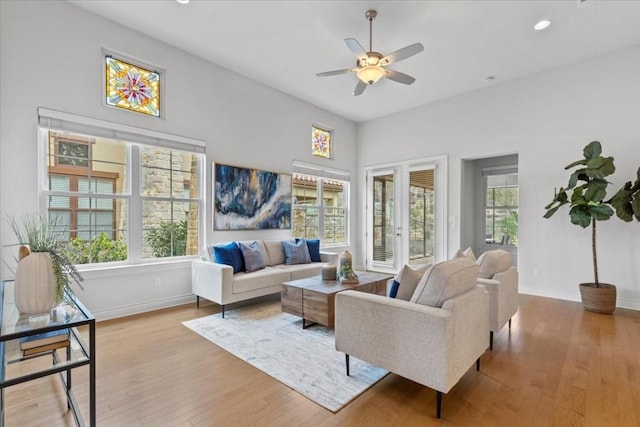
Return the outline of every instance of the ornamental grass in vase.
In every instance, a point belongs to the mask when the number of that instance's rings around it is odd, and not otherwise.
[[[31,314],[44,313],[48,312],[61,301],[65,291],[69,286],[69,279],[73,280],[79,285],[83,279],[70,259],[66,247],[66,241],[59,238],[63,234],[55,224],[50,224],[47,218],[38,215],[24,216],[20,222],[10,218],[9,223],[20,246],[19,251],[17,268],[15,274],[15,304],[21,313]]]
[[[584,228],[591,226],[591,238],[594,283],[580,283],[579,287],[584,308],[589,311],[611,314],[616,308],[616,289],[614,285],[600,282],[598,272],[596,234],[596,222],[610,219],[614,214],[625,222],[640,221],[640,168],[638,168],[635,182],[627,181],[611,198],[607,199],[607,188],[609,184],[606,178],[615,172],[614,157],[602,157],[602,148],[600,142],[594,140],[583,149],[583,159],[574,162],[566,166],[565,170],[576,168],[571,175],[566,188],[561,187],[557,190],[551,203],[545,206],[546,212],[543,218],[549,218],[562,206],[567,204],[571,207],[569,212],[571,223]]]

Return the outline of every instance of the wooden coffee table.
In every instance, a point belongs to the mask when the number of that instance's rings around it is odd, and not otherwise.
[[[386,283],[393,275],[371,272],[357,272],[360,283],[352,284],[343,284],[337,281],[322,280],[321,275],[308,278],[285,282],[283,284],[281,295],[281,310],[303,318],[303,328],[306,328],[309,324],[316,323],[329,327],[334,326],[335,302],[335,295],[339,292],[345,290],[354,290],[382,295],[386,295]]]

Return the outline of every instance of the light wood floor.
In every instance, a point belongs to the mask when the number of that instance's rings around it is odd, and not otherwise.
[[[590,313],[583,310],[581,304],[538,297],[526,297],[513,321],[511,332],[506,327],[495,335],[494,350],[483,355],[479,374],[473,366],[451,392],[443,397],[443,419],[435,419],[435,392],[396,375],[389,375],[336,414],[317,405],[282,384],[197,335],[182,325],[182,321],[218,312],[217,306],[210,305],[195,309],[195,304],[99,323],[97,329],[97,417],[99,426],[317,426],[353,425],[362,426],[548,426],[640,426],[640,312],[620,309],[613,316]],[[6,394],[6,426],[65,426],[73,424],[56,376],[9,388]],[[87,415],[86,368],[80,368],[74,379],[74,387],[84,411]]]

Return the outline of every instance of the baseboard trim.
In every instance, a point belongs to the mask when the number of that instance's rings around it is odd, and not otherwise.
[[[521,287],[519,289],[519,293],[544,297],[559,299],[577,302],[581,302],[580,294],[578,289],[574,292],[557,291],[553,290],[535,288]],[[622,298],[618,293],[616,304],[617,308],[631,309],[640,311],[640,301],[626,298]]]
[[[124,306],[114,307],[104,310],[91,311],[97,321],[107,320],[122,317],[133,315],[170,307],[192,303],[195,305],[196,297],[192,294],[186,294],[172,297],[143,302],[138,304],[133,304]]]

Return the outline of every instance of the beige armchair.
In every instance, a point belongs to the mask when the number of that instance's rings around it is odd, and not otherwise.
[[[436,390],[437,403],[436,414],[440,419],[441,411],[442,393],[448,393],[475,361],[479,371],[480,357],[488,347],[487,332],[489,328],[489,297],[487,291],[476,283],[479,267],[468,259],[457,259],[436,264],[426,272],[417,287],[410,301],[395,299],[383,296],[354,291],[346,291],[337,293],[335,303],[335,344],[338,351],[345,353],[347,375],[351,374],[349,368],[350,355]]]
[[[490,307],[490,350],[493,350],[493,338],[494,332],[498,332],[508,323],[511,330],[511,318],[518,312],[518,273],[516,267],[512,267],[512,257],[510,253],[504,250],[499,249],[487,251],[478,258],[477,263],[480,267],[478,283],[484,286],[489,293]]]

